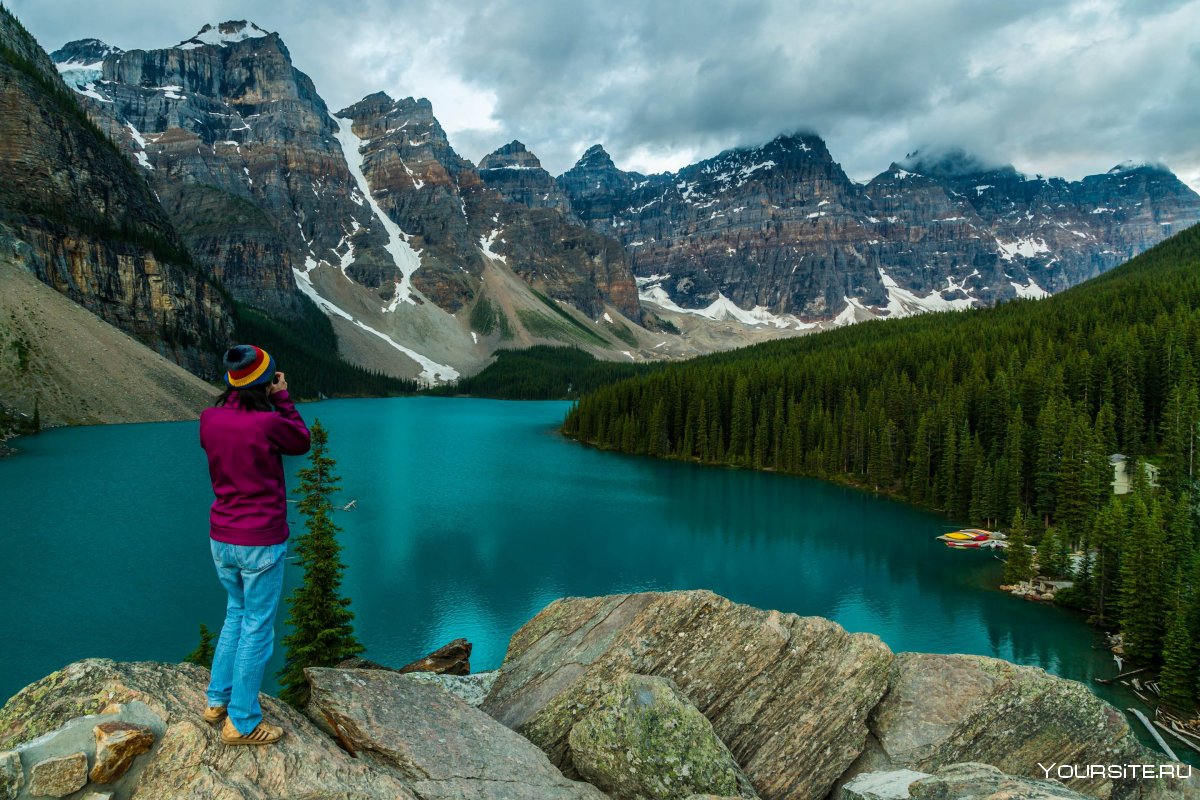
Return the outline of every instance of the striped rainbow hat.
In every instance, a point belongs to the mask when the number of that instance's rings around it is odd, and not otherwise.
[[[274,359],[264,350],[254,345],[237,345],[227,350],[224,355],[224,364],[226,368],[225,381],[228,386],[235,389],[242,389],[270,383],[274,379],[275,370]]]

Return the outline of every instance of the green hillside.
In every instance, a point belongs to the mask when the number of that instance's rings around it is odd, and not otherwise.
[[[1018,511],[1033,523],[1029,535],[1042,549],[1042,573],[1064,572],[1069,551],[1094,551],[1072,597],[1102,624],[1122,629],[1126,652],[1136,660],[1159,662],[1175,632],[1177,666],[1188,677],[1171,684],[1178,702],[1190,702],[1196,686],[1200,624],[1196,530],[1189,498],[1200,463],[1195,437],[1200,414],[1200,231],[1200,225],[1179,234],[1109,273],[1044,301],[1013,301],[991,309],[868,323],[810,337],[774,342],[686,362],[599,389],[581,399],[563,424],[566,434],[605,449],[823,477],[885,492],[973,523],[1008,528]],[[1110,456],[1119,453],[1147,460],[1159,466],[1158,488],[1136,485],[1134,494],[1113,499]]]

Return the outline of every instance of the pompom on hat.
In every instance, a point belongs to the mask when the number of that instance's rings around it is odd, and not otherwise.
[[[226,369],[225,382],[231,389],[244,389],[272,383],[275,373],[275,364],[273,358],[264,350],[254,345],[238,345],[226,350],[223,360]]]

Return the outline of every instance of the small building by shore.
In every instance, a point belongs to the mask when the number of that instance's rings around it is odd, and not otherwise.
[[[1129,493],[1131,486],[1131,478],[1129,465],[1130,459],[1125,455],[1117,453],[1110,456],[1109,461],[1113,469],[1113,479],[1111,484],[1114,494],[1121,495]],[[1150,486],[1157,487],[1159,468],[1142,460],[1143,471]]]

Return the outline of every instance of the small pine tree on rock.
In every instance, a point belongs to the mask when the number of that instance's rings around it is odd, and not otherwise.
[[[184,662],[194,664],[211,669],[215,651],[214,643],[216,636],[205,624],[201,623],[199,627],[200,640],[197,648],[184,658]]]
[[[288,599],[289,608],[288,623],[292,631],[284,639],[285,663],[278,675],[282,686],[280,698],[298,708],[307,702],[308,685],[303,673],[306,667],[331,667],[344,660],[362,653],[364,649],[354,636],[350,600],[340,595],[344,565],[341,560],[337,533],[341,530],[331,519],[332,506],[331,497],[340,481],[334,472],[335,462],[328,454],[328,434],[317,420],[312,429],[308,466],[299,472],[298,509],[305,518],[305,532],[298,537],[294,551],[304,574],[302,583]]]

